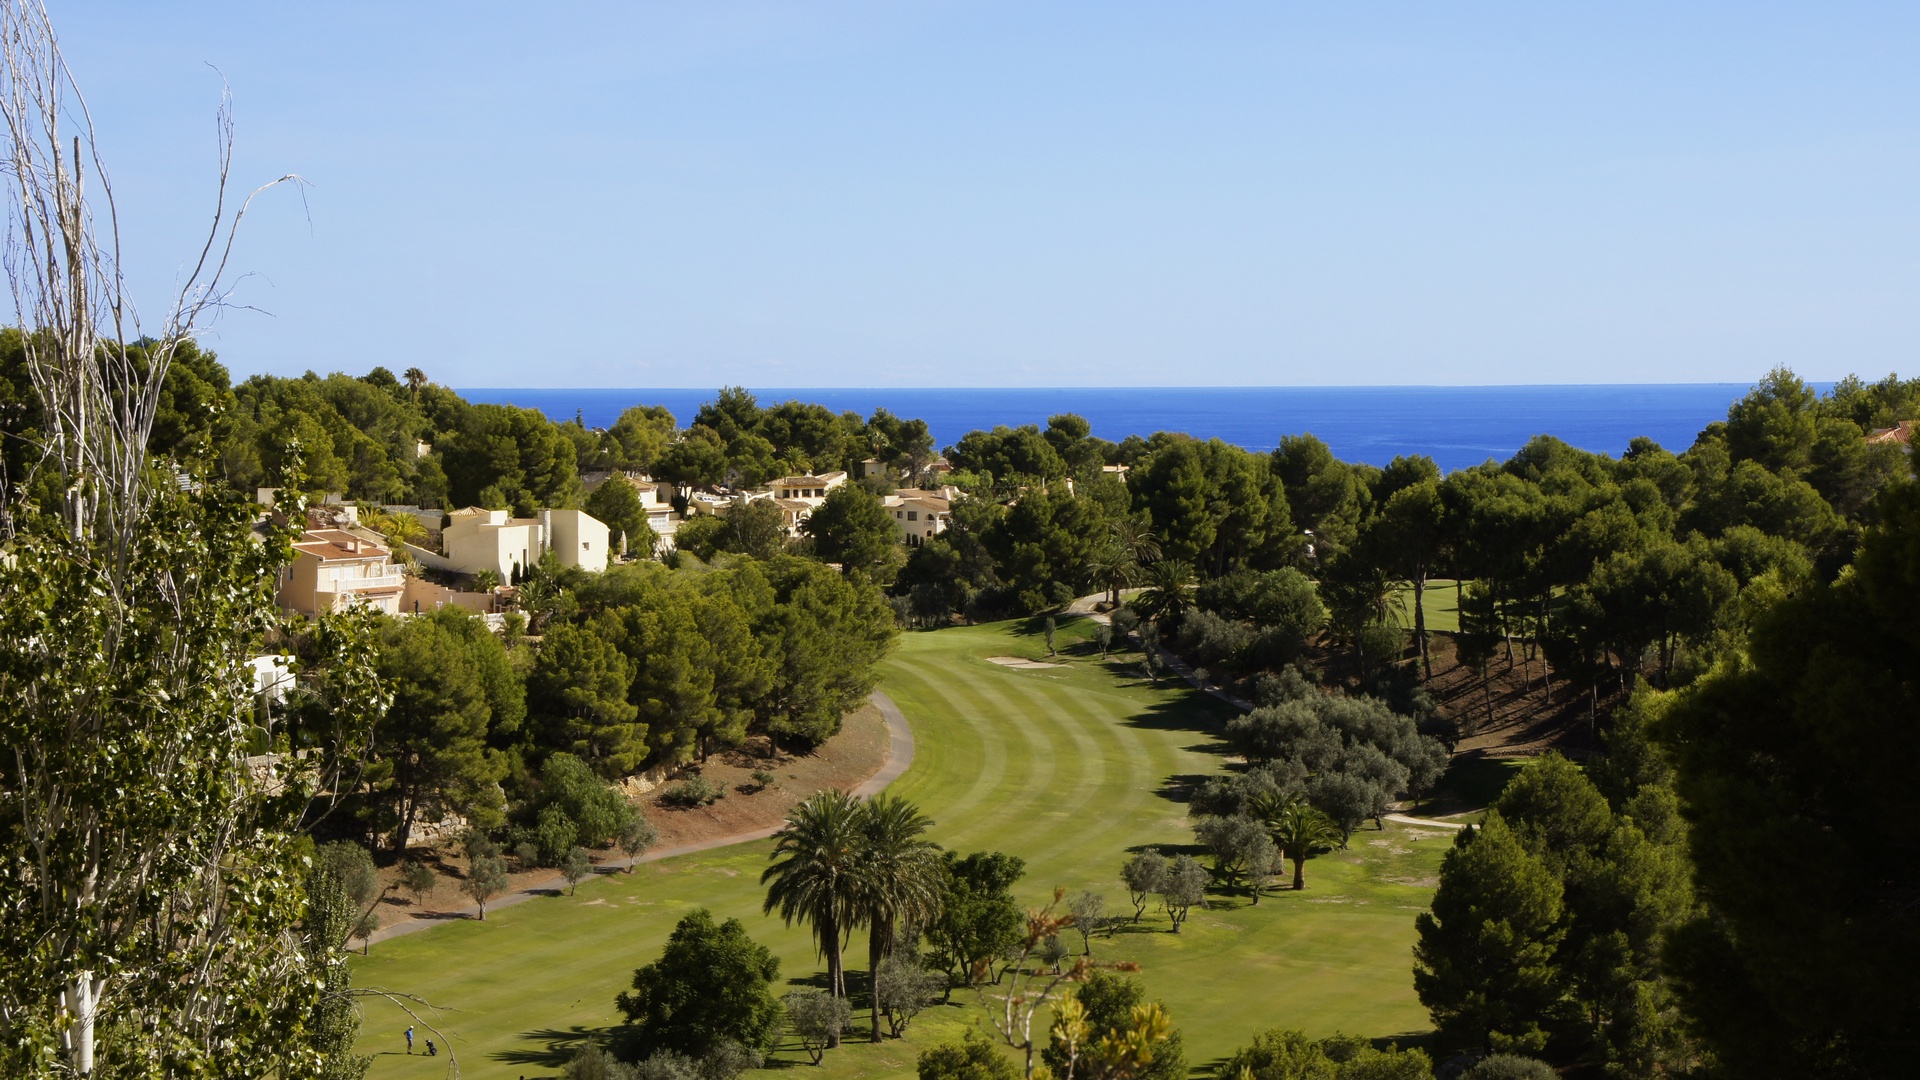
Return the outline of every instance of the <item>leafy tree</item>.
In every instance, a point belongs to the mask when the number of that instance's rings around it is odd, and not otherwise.
[[[1479,830],[1463,830],[1445,859],[1431,911],[1417,917],[1415,988],[1445,1039],[1486,1049],[1538,1048],[1545,1043],[1543,1027],[1563,989],[1552,959],[1563,934],[1563,888],[1551,870],[1528,850],[1495,810]]]
[[[469,407],[456,429],[446,433],[435,446],[450,484],[450,497],[459,506],[482,504],[485,490],[491,488],[501,493],[517,516],[531,516],[537,508],[577,505],[582,490],[577,471],[577,453],[566,433],[536,410],[484,403]]]
[[[604,481],[587,496],[585,506],[586,512],[609,527],[610,541],[616,551],[624,553],[635,551],[647,556],[652,555],[657,539],[650,526],[645,508],[634,485],[623,476],[615,474]]]
[[[1242,815],[1202,816],[1196,819],[1194,825],[1197,840],[1214,854],[1215,873],[1229,885],[1245,882],[1257,898],[1251,878],[1253,870],[1263,852],[1271,852],[1273,845],[1263,825]]]
[[[1103,914],[1105,901],[1103,895],[1089,890],[1084,890],[1073,896],[1069,903],[1069,911],[1073,919],[1073,927],[1080,933],[1083,943],[1083,955],[1091,955],[1091,935],[1108,922]]]
[[[308,1022],[320,1064],[316,1075],[323,1080],[361,1080],[372,1063],[372,1056],[354,1054],[361,1020],[351,989],[351,968],[344,948],[354,929],[361,905],[351,894],[355,891],[344,878],[339,862],[318,860],[306,883],[307,904],[303,927],[303,949],[322,987]]]
[[[626,869],[627,873],[632,874],[632,863],[658,840],[659,832],[643,815],[636,811],[623,823],[617,838],[617,844],[630,861]]]
[[[676,431],[675,418],[662,406],[634,406],[623,411],[607,431],[601,447],[606,459],[604,463],[596,463],[597,467],[625,470],[649,470],[673,442]]]
[[[915,1017],[942,996],[949,984],[947,976],[941,972],[927,968],[918,956],[910,953],[896,953],[882,961],[875,975],[874,992],[881,1011],[887,1018],[890,1032],[894,1038],[902,1037]]]
[[[1021,909],[1011,894],[1012,885],[1024,874],[1024,860],[997,852],[975,852],[962,858],[949,851],[945,854],[947,881],[939,918],[926,931],[939,961],[949,974],[961,978],[969,987],[987,978],[991,964],[1019,941],[1026,922]]]
[[[864,820],[861,806],[853,797],[832,789],[810,796],[789,813],[771,854],[772,864],[762,874],[762,883],[769,886],[763,910],[770,913],[777,909],[787,926],[799,920],[809,924],[828,964],[828,991],[837,998],[846,995],[841,949],[844,936],[865,920],[858,905],[864,886],[865,864],[862,859]],[[839,1046],[838,1031],[829,1044]]]
[[[1137,923],[1153,897],[1163,890],[1169,869],[1169,861],[1157,851],[1149,849],[1135,854],[1122,866],[1121,877],[1128,890],[1135,909],[1133,921]]]
[[[787,1017],[803,1049],[816,1065],[820,1064],[827,1049],[838,1046],[843,1032],[849,1024],[851,1013],[850,1004],[846,999],[815,988],[806,988],[788,992],[782,1000]]]
[[[400,881],[403,888],[413,895],[416,907],[423,905],[426,898],[435,890],[437,883],[437,876],[432,869],[425,864],[417,861],[409,861],[403,871]]]
[[[638,1058],[641,1051],[669,1050],[703,1056],[728,1039],[750,1049],[770,1050],[777,1041],[781,1012],[771,989],[779,974],[779,962],[766,947],[753,941],[737,918],[717,924],[703,907],[681,917],[657,961],[636,970],[631,989],[618,995],[615,1003],[625,1017],[626,1057]]]
[[[342,889],[349,902],[357,908],[363,909],[374,903],[381,893],[377,869],[370,854],[360,844],[350,841],[338,841],[319,846],[315,854],[315,866],[332,872],[332,882]]]
[[[487,902],[506,890],[510,884],[505,861],[495,854],[474,856],[470,861],[468,876],[462,885],[462,891],[478,904],[480,921],[485,921]]]
[[[1907,856],[1920,816],[1907,766],[1920,751],[1914,671],[1920,671],[1920,641],[1910,608],[1920,584],[1920,493],[1908,483],[1883,495],[1880,523],[1866,530],[1850,573],[1781,601],[1759,619],[1750,634],[1751,662],[1724,667],[1680,693],[1657,724],[1691,823],[1690,846],[1699,895],[1710,911],[1679,932],[1666,954],[1694,1027],[1729,1075],[1896,1075],[1910,1066],[1906,1049],[1920,1025],[1901,1002],[1914,1000],[1920,969],[1920,937],[1906,913],[1920,889],[1920,872]]]
[[[1237,1051],[1222,1063],[1216,1075],[1230,1077],[1251,1077],[1255,1080],[1338,1080],[1338,1067],[1321,1046],[1299,1031],[1274,1028],[1256,1035],[1250,1045]]]
[[[1205,905],[1205,887],[1209,879],[1208,871],[1189,855],[1180,854],[1172,859],[1160,893],[1163,906],[1170,919],[1174,933],[1179,933],[1191,907]]]
[[[647,758],[649,725],[640,720],[640,708],[628,699],[635,669],[614,642],[602,636],[596,625],[578,626],[559,624],[548,629],[527,680],[527,704],[546,745],[563,750],[593,763],[605,775],[618,777],[632,772]]]
[[[623,835],[639,815],[618,788],[608,784],[584,762],[570,754],[554,753],[542,764],[538,797],[532,802],[536,814],[542,814],[551,807],[573,825],[575,838],[587,848],[599,847]]]
[[[431,814],[451,810],[484,821],[495,817],[503,800],[498,784],[505,771],[500,761],[488,751],[487,738],[493,714],[485,683],[471,662],[465,641],[443,620],[427,618],[394,623],[384,633],[378,671],[392,694],[392,704],[374,730],[374,762],[367,773],[385,805],[394,852],[405,852],[413,825],[423,812]]]
[[[593,866],[590,856],[584,848],[576,846],[568,849],[560,864],[562,875],[569,885],[569,896],[577,892],[577,883],[592,874]]]
[[[1018,1080],[1021,1074],[1019,1066],[992,1043],[971,1032],[967,1032],[960,1043],[945,1043],[922,1052],[917,1063],[917,1080]]]
[[[821,505],[812,510],[801,527],[814,541],[816,556],[826,562],[839,563],[847,574],[863,574],[870,580],[883,583],[891,582],[905,558],[895,522],[878,497],[862,488],[851,484],[844,484],[831,490]]]

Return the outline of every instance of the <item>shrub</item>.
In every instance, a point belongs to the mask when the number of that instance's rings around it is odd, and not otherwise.
[[[725,793],[702,776],[695,775],[669,785],[662,793],[659,800],[666,805],[687,808],[706,806],[722,798]]]
[[[557,807],[575,826],[574,842],[589,848],[601,846],[618,836],[634,811],[620,791],[604,781],[585,761],[569,753],[555,753],[547,759],[541,769],[539,808],[543,820],[548,808]]]
[[[633,1068],[634,1080],[702,1080],[697,1063],[687,1055],[669,1049],[656,1051]]]
[[[512,853],[522,869],[529,869],[540,865],[540,847],[533,839],[522,839],[513,845]]]
[[[633,1068],[615,1059],[596,1043],[590,1042],[577,1051],[569,1061],[563,1074],[565,1080],[637,1080]]]
[[[1123,606],[1110,613],[1109,622],[1117,647],[1125,647],[1127,639],[1139,626],[1139,617],[1131,608]]]
[[[1462,1080],[1557,1080],[1557,1075],[1552,1068],[1542,1061],[1517,1055],[1495,1054],[1480,1061],[1464,1074]]]
[[[920,1055],[917,1065],[918,1080],[1018,1080],[1022,1072],[1014,1061],[991,1043],[969,1031],[960,1043],[949,1043],[926,1050]]]

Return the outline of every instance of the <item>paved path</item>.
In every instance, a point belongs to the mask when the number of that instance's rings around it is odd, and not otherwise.
[[[916,744],[910,727],[895,703],[883,692],[875,690],[870,699],[880,711],[888,731],[888,751],[880,769],[853,790],[854,796],[869,797],[882,791],[911,767]],[[642,864],[766,838],[778,832],[782,825],[775,825],[668,848],[655,849],[637,857],[604,861],[595,865],[596,872],[608,873]],[[405,919],[377,930],[368,938],[368,945],[431,928],[446,922],[475,918],[480,912],[477,904],[456,909],[434,912],[430,917]],[[489,911],[554,894],[565,887],[564,878],[557,874],[530,882],[487,903]]]
[[[1431,819],[1426,819],[1393,813],[1384,815],[1386,820],[1408,825],[1456,830],[1466,827],[1470,823],[1462,822],[1453,822]]]

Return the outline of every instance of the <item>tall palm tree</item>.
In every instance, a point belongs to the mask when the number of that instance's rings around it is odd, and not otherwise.
[[[1293,889],[1304,890],[1303,864],[1306,859],[1330,851],[1342,841],[1341,830],[1328,816],[1299,797],[1271,792],[1262,792],[1249,801],[1249,813],[1265,825],[1281,855],[1293,864]]]
[[[856,902],[869,928],[869,988],[873,992],[871,1042],[882,1041],[877,988],[879,967],[894,952],[900,926],[925,927],[940,915],[944,868],[939,846],[923,838],[932,823],[912,802],[882,794],[874,796],[864,807],[861,888]]]
[[[403,375],[406,384],[411,394],[417,397],[421,388],[428,384],[428,379],[424,372],[418,367],[409,367]]]
[[[1120,543],[1115,542],[1100,546],[1088,558],[1088,571],[1094,580],[1106,588],[1110,602],[1117,606],[1119,602],[1121,589],[1135,583],[1142,568]]]
[[[834,789],[816,793],[790,811],[771,856],[774,863],[763,872],[761,882],[769,887],[762,912],[777,912],[789,927],[797,920],[810,923],[820,950],[827,960],[830,992],[834,997],[846,997],[842,957],[843,937],[864,920],[857,901],[865,886],[865,807],[852,796]],[[830,1035],[830,1046],[839,1045],[839,1032]]]

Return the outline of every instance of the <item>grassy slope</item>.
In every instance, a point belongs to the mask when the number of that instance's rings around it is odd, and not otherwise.
[[[907,635],[888,664],[884,685],[914,725],[918,742],[916,764],[895,788],[936,818],[935,839],[961,851],[996,847],[1027,859],[1023,898],[1041,903],[1054,885],[1102,891],[1112,912],[1128,907],[1116,870],[1130,847],[1189,842],[1183,805],[1160,793],[1169,785],[1222,768],[1210,727],[1221,719],[1214,703],[1171,688],[1155,689],[1083,655],[1056,670],[1016,671],[985,662],[987,655],[1043,653],[1040,637],[1003,625]],[[381,945],[358,967],[357,983],[413,993],[454,1009],[436,1022],[456,1038],[465,1077],[551,1076],[579,1034],[617,1022],[611,998],[652,957],[679,914],[701,904],[743,921],[782,957],[784,977],[804,981],[820,970],[808,937],[760,914],[759,875],[771,842],[758,842],[583,883],[578,896],[544,899]],[[1178,937],[1157,914],[1095,946],[1096,955],[1138,961],[1150,993],[1166,1000],[1196,1066],[1228,1053],[1258,1030],[1276,1025],[1381,1036],[1421,1031],[1427,1021],[1409,986],[1413,914],[1425,906],[1446,839],[1394,828],[1356,833],[1353,851],[1311,861],[1306,893],[1268,896],[1257,908],[1234,896],[1196,913]],[[971,1008],[948,1007],[925,1013],[905,1042],[853,1043],[829,1058],[824,1074],[839,1077],[910,1075],[918,1048],[952,1036],[981,1015]],[[398,1055],[406,1016],[391,1005],[369,1004],[362,1049],[379,1053],[373,1077],[443,1076],[445,1063]],[[1091,627],[1081,621],[1060,627],[1061,644],[1081,638]],[[863,942],[854,948],[849,967],[864,966]]]
[[[1452,579],[1430,579],[1421,593],[1427,630],[1453,633],[1459,630],[1455,583]],[[1414,626],[1414,595],[1411,585],[1402,585],[1396,590],[1402,609],[1401,623],[1409,630]]]

